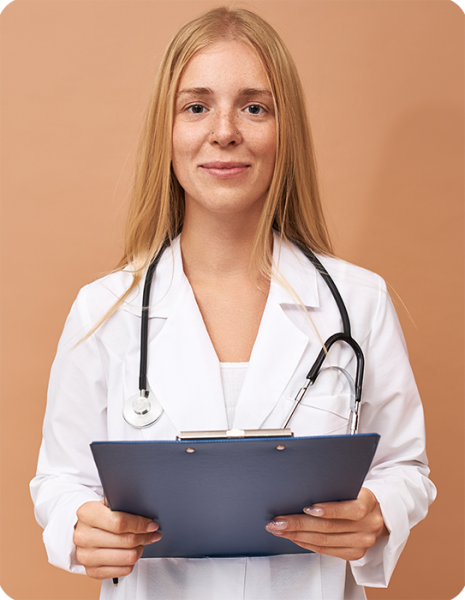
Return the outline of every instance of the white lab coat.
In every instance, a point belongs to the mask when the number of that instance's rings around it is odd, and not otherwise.
[[[95,440],[131,440],[174,439],[180,430],[227,429],[219,363],[188,281],[183,272],[179,237],[161,258],[152,287],[149,329],[148,385],[165,410],[156,425],[138,431],[122,419],[123,404],[138,388],[141,289],[88,340],[73,347],[129,286],[132,274],[127,270],[107,276],[82,288],[67,320],[52,370],[37,476],[30,484],[38,522],[44,527],[44,539],[50,563],[79,574],[85,570],[76,560],[72,537],[78,507],[86,501],[102,499],[102,489],[88,444]],[[382,439],[364,485],[377,496],[390,537],[379,539],[361,560],[350,562],[318,554],[226,559],[141,559],[130,576],[121,579],[116,589],[108,579],[103,583],[101,598],[110,600],[160,598],[164,600],[246,600],[355,599],[364,598],[363,586],[386,586],[412,527],[424,517],[436,491],[427,477],[423,413],[398,320],[381,277],[337,259],[322,258],[340,291],[349,312],[353,335],[365,353],[366,363],[360,432],[379,432]],[[339,311],[324,281],[300,251],[281,244],[275,234],[273,255],[280,272],[307,309],[308,314],[296,305],[296,298],[274,278],[237,406],[234,428],[279,428],[321,347],[321,341],[342,328]],[[346,434],[349,411],[348,385],[336,371],[326,371],[308,392],[291,423],[295,435]],[[354,354],[346,345],[336,344],[330,352],[330,362],[354,373]]]

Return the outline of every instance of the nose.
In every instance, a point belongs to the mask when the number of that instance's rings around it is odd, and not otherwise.
[[[210,123],[212,130],[210,134],[210,143],[224,147],[231,145],[237,145],[240,141],[240,135],[237,126],[236,127],[234,116],[228,112],[226,112],[219,115],[214,121]]]

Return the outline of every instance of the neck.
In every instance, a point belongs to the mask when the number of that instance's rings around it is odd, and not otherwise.
[[[251,260],[258,220],[247,216],[231,214],[227,215],[222,214],[192,215],[186,213],[181,238],[181,243],[184,271],[188,279],[227,279],[246,276],[255,281],[260,278],[259,273],[255,272],[251,266]]]

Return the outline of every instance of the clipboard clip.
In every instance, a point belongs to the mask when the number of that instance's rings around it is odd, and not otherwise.
[[[182,431],[175,439],[180,440],[217,439],[260,438],[293,437],[293,432],[288,428],[283,429],[268,429],[246,430],[237,429],[225,430],[197,431]]]

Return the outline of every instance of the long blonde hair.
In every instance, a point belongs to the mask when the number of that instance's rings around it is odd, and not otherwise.
[[[265,69],[273,96],[277,121],[277,147],[275,167],[267,198],[256,233],[252,257],[253,264],[266,278],[271,276],[272,251],[268,240],[272,229],[278,230],[284,240],[292,240],[316,252],[331,255],[332,249],[321,206],[313,147],[302,88],[295,64],[287,48],[275,30],[262,18],[249,10],[220,7],[204,13],[183,26],[174,37],[166,49],[157,74],[137,157],[132,194],[127,219],[124,254],[115,271],[130,265],[133,275],[132,285],[103,318],[96,328],[117,309],[140,282],[145,270],[167,239],[172,240],[182,228],[184,216],[184,192],[171,168],[171,144],[174,104],[179,80],[187,64],[198,51],[217,41],[238,40],[250,45],[257,53]]]

